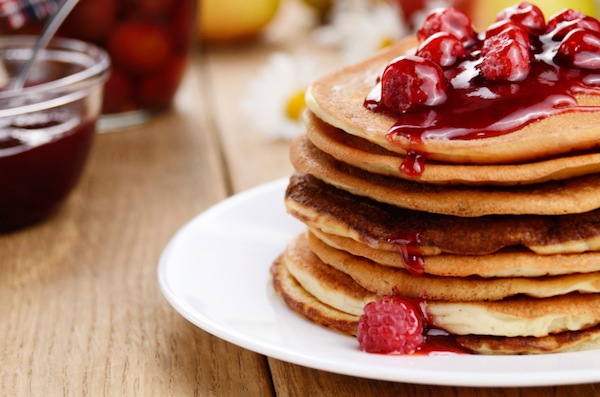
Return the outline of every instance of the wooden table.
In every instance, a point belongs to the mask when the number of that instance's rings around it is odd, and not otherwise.
[[[272,142],[259,132],[251,130],[238,108],[236,97],[273,50],[290,49],[295,25],[288,23],[287,3],[265,42],[234,48],[197,50],[173,109],[138,128],[98,135],[83,178],[62,209],[49,220],[21,231],[0,235],[0,395],[7,396],[331,396],[521,396],[582,396],[600,395],[600,384],[557,387],[519,388],[465,388],[404,384],[362,379],[310,369],[263,356],[218,339],[187,322],[166,302],[159,289],[156,273],[159,256],[172,235],[189,219],[230,195],[271,180],[289,175],[293,170],[288,162],[288,142]]]

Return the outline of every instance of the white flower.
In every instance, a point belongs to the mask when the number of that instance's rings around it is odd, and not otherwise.
[[[273,139],[281,138],[290,139],[298,135],[304,131],[304,125],[300,116],[304,106],[304,93],[310,82],[317,77],[319,70],[315,61],[309,58],[297,54],[293,55],[278,52],[272,54],[267,63],[259,72],[257,76],[250,81],[248,94],[242,102],[242,107],[249,117],[255,128]]]
[[[335,2],[331,15],[331,23],[320,28],[316,32],[317,41],[325,45],[333,45],[341,48],[344,63],[352,63],[368,57],[381,48],[404,36],[408,33],[408,27],[404,21],[397,2],[374,2],[370,0],[340,0]]]

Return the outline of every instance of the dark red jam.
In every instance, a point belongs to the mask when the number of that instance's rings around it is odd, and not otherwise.
[[[414,354],[419,355],[435,356],[463,354],[469,354],[470,352],[465,349],[457,342],[455,337],[443,331],[431,328],[426,331],[424,343],[421,346]]]
[[[443,103],[432,106],[418,106],[402,112],[386,107],[381,78],[365,101],[365,106],[372,111],[389,113],[397,117],[397,123],[388,131],[387,138],[393,145],[401,136],[409,142],[408,155],[401,168],[402,172],[411,177],[418,177],[423,172],[426,154],[423,142],[429,139],[454,140],[464,140],[494,137],[515,131],[530,123],[550,116],[573,111],[599,111],[598,107],[578,106],[574,94],[600,94],[600,33],[579,28],[562,38],[563,31],[577,24],[572,21],[552,21],[554,29],[550,31],[528,30],[525,34],[529,36],[529,65],[516,75],[501,75],[498,82],[494,76],[486,78],[483,72],[486,60],[482,53],[486,53],[485,32],[478,35],[478,40],[471,44],[465,43],[466,55],[453,66],[443,68],[447,98]],[[510,21],[499,21],[514,27],[509,33],[519,32],[520,28]],[[506,58],[498,51],[494,63],[503,63]],[[513,41],[515,49],[524,43],[522,39]],[[519,53],[510,49],[507,54]],[[586,27],[590,23],[578,23]],[[516,60],[512,71],[518,66]],[[490,73],[498,73],[490,68]]]
[[[424,259],[421,247],[421,235],[417,232],[398,232],[388,238],[388,242],[396,247],[402,256],[403,263],[407,271],[414,275],[419,276],[423,275],[424,271]]]
[[[80,0],[61,26],[57,35],[87,41],[107,50],[111,58],[111,74],[105,86],[105,90],[102,114],[120,113],[145,109],[154,111],[163,109],[171,103],[185,71],[186,63],[193,43],[197,0]],[[31,23],[16,31],[0,28],[0,34],[38,34],[41,26]]]
[[[92,143],[95,129],[94,122],[81,122],[79,110],[65,108],[16,117],[10,125],[0,126],[0,202],[0,233],[31,224],[48,216],[57,209],[74,186],[79,178]]]

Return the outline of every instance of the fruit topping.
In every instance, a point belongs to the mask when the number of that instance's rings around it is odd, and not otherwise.
[[[600,22],[595,18],[586,15],[580,12],[570,9],[566,9],[554,15],[549,19],[546,34],[549,34],[553,40],[558,41],[562,40],[570,31],[580,28],[598,32],[600,31]]]
[[[122,23],[114,29],[108,41],[107,48],[114,62],[127,70],[144,73],[154,71],[162,67],[166,61],[170,58],[171,50],[171,44],[169,32],[165,28],[152,23],[131,21]]]
[[[530,40],[528,34],[520,28],[514,25],[509,25],[503,30],[492,35],[490,30],[487,36],[483,43],[480,54],[485,56],[488,52],[493,51],[506,44],[515,42],[523,47],[524,49],[529,50],[530,46]]]
[[[580,28],[571,31],[563,40],[560,45],[554,58],[556,62],[567,66],[571,66],[583,69],[594,70],[600,70],[600,33],[596,31],[585,30]]]
[[[541,10],[536,6],[527,2],[521,2],[519,4],[506,8],[499,13],[497,17],[497,21],[501,21],[508,20],[518,25],[522,26],[533,33],[539,33],[544,31],[546,27],[545,19]]]
[[[368,303],[364,308],[364,314],[360,317],[357,332],[357,337],[361,350],[371,353],[387,353],[410,354],[415,352],[424,342],[424,335],[425,319],[422,311],[417,304],[409,300],[394,296],[388,296],[376,301]]]
[[[509,28],[520,29],[526,34],[528,33],[526,29],[521,25],[519,25],[509,20],[501,20],[503,21],[498,21],[490,25],[485,32],[485,39],[490,38],[488,37],[494,36]]]
[[[463,44],[452,34],[445,32],[438,32],[430,36],[421,43],[416,51],[416,55],[431,61],[439,65],[443,68],[453,66],[457,61],[465,56],[465,49]]]
[[[554,15],[545,25],[541,11],[528,3],[522,3],[499,13],[498,20],[482,34],[476,36],[468,17],[455,9],[433,10],[416,34],[420,42],[414,56],[409,55],[396,58],[385,68],[375,87],[365,98],[364,106],[371,111],[393,113],[398,119],[385,135],[389,142],[402,148],[405,154],[400,170],[410,178],[418,178],[424,170],[426,160],[434,157],[427,150],[427,141],[434,139],[482,139],[511,133],[541,119],[569,112],[598,112],[598,107],[579,104],[575,95],[584,94],[600,96],[598,73],[600,66],[600,21],[572,10],[566,10]],[[412,253],[406,253],[409,260],[419,258]],[[565,33],[562,39],[556,38]]]
[[[576,16],[580,13],[574,11],[562,16],[564,18],[574,18],[572,19],[565,19],[561,21],[553,23],[554,28],[547,33],[552,37],[553,40],[558,41],[562,40],[570,31],[577,29],[583,29],[595,32],[600,31],[600,22],[595,18],[587,16]]]
[[[450,33],[467,46],[476,42],[477,38],[476,34],[473,28],[471,19],[464,13],[454,8],[446,8],[432,11],[425,20],[421,28],[418,30],[417,35],[419,42],[423,42],[427,38],[435,33],[444,32]]]
[[[482,56],[482,60],[480,66],[480,71],[484,78],[490,81],[505,81],[516,82],[524,80],[530,72],[529,38],[521,29],[510,27],[498,34],[489,37],[484,41],[481,52]]]
[[[381,81],[381,102],[385,108],[393,112],[402,113],[412,109],[424,106],[437,106],[446,100],[446,94],[447,84],[441,67],[437,64],[424,58],[415,56],[401,56],[392,61],[384,70]]]

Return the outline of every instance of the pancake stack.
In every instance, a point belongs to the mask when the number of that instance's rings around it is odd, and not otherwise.
[[[428,329],[444,331],[467,352],[483,354],[530,354],[582,350],[600,347],[600,149],[600,90],[596,87],[577,91],[568,111],[558,111],[530,121],[509,132],[466,139],[441,139],[433,135],[417,140],[389,134],[400,116],[366,108],[365,103],[386,66],[395,58],[414,53],[418,42],[408,39],[367,60],[325,76],[314,82],[307,91],[306,133],[291,143],[291,160],[296,172],[290,179],[284,200],[289,213],[306,224],[307,230],[292,240],[271,268],[275,288],[291,308],[312,321],[353,336],[365,304],[392,294],[417,301],[425,308]],[[419,172],[405,172],[421,156],[427,160],[419,162]]]

